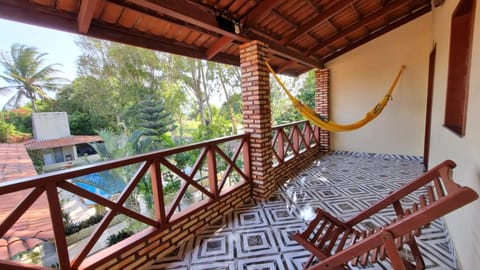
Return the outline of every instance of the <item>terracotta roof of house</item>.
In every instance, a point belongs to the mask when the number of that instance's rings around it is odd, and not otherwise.
[[[35,202],[0,240],[0,259],[7,259],[31,248],[53,237],[52,227],[51,225],[47,198],[44,192]],[[0,144],[0,182],[5,182],[10,180],[37,175],[36,171],[24,145],[20,143],[18,144]],[[24,190],[22,191],[6,194],[1,196],[2,203],[0,205],[0,220],[4,220],[29,193],[32,190]]]
[[[103,139],[99,136],[70,136],[62,138],[45,140],[38,140],[34,139],[24,142],[26,149],[31,150],[35,150],[53,148],[58,147],[92,142],[103,141]]]

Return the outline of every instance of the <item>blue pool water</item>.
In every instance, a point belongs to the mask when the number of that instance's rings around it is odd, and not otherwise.
[[[106,198],[110,197],[111,194],[110,194],[103,190],[99,188],[85,183],[79,182],[78,182],[73,183],[77,186],[90,192]]]

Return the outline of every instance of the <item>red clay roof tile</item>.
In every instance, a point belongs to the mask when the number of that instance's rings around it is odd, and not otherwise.
[[[24,244],[22,240],[22,239],[15,237],[8,239],[8,247],[10,254],[11,258],[12,257],[18,254],[27,250],[27,248]]]
[[[104,140],[99,136],[69,136],[65,137],[56,139],[44,140],[38,140],[34,139],[24,142],[26,149],[31,150],[45,149],[73,145],[83,143],[95,142]]]

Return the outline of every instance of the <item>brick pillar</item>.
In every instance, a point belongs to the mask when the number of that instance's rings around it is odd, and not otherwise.
[[[328,119],[329,115],[329,69],[324,69],[318,70],[318,68],[315,72],[315,112],[319,115]],[[320,131],[320,151],[325,153],[330,151],[330,132],[322,129]]]
[[[275,184],[272,175],[272,143],[271,110],[270,97],[269,74],[268,70],[264,62],[268,56],[268,46],[262,42],[256,41],[251,41],[240,46],[241,85],[242,89],[243,119],[244,132],[251,134],[250,135],[251,165],[251,173],[253,184],[253,193],[255,197],[266,198],[275,190]]]

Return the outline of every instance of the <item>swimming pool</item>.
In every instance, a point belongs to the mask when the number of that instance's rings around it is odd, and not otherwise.
[[[112,195],[107,192],[99,188],[89,184],[81,182],[74,182],[75,185],[90,192],[101,196],[105,198],[108,198]]]

